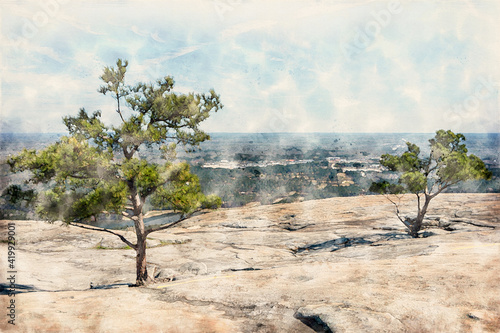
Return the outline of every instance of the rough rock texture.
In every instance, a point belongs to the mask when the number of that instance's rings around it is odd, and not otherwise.
[[[129,288],[135,277],[135,254],[113,235],[40,222],[16,221],[18,248],[16,253],[18,293],[16,297],[16,331],[25,332],[388,332],[500,332],[500,223],[500,196],[492,194],[441,194],[431,203],[424,238],[410,239],[394,214],[394,206],[382,196],[339,198],[267,206],[251,205],[238,209],[223,209],[194,217],[174,229],[151,234],[148,262],[159,282],[143,288]],[[2,241],[0,249],[2,284],[6,270],[6,244]],[[404,212],[414,212],[414,197],[408,196],[402,200]],[[2,315],[0,331],[13,329]],[[9,296],[0,295],[1,306],[4,310]],[[1,240],[7,233],[2,228]]]

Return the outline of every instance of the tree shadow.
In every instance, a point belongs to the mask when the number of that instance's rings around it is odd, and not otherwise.
[[[294,252],[294,254],[299,254],[304,252],[319,251],[326,251],[333,252],[345,248],[354,246],[369,245],[375,246],[383,244],[374,244],[383,241],[409,239],[413,238],[410,235],[406,234],[392,232],[389,233],[369,235],[365,237],[355,237],[351,238],[345,237],[341,237],[336,239],[330,240],[324,242],[316,243],[302,247],[297,248]]]
[[[28,285],[16,284],[13,286],[7,283],[0,283],[0,295],[7,295],[25,293],[32,292],[41,291],[32,285]]]
[[[109,289],[113,289],[118,288],[122,286],[130,287],[135,285],[131,283],[118,283],[103,285],[97,285],[95,286],[91,283],[90,287],[85,289],[69,289],[53,290],[39,289],[33,285],[29,285],[15,284],[13,288],[10,284],[4,283],[0,283],[0,295],[7,295],[28,293],[37,292],[58,292],[81,291],[86,291],[94,289],[98,290]]]

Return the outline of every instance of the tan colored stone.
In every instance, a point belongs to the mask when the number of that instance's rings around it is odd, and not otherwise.
[[[17,259],[17,281],[27,291],[15,296],[18,306],[16,329],[21,332],[278,332],[314,332],[296,316],[318,316],[332,331],[347,332],[488,332],[500,330],[500,293],[500,235],[497,218],[500,214],[500,196],[495,194],[441,194],[431,204],[428,215],[446,222],[455,231],[445,231],[434,223],[429,225],[426,238],[410,239],[395,216],[393,205],[381,196],[337,198],[289,204],[223,209],[194,217],[173,229],[150,235],[162,245],[148,249],[148,263],[165,274],[165,279],[145,288],[130,288],[126,285],[135,281],[135,251],[127,249],[96,249],[99,241],[115,243],[116,236],[40,222],[16,221],[18,244]],[[410,214],[414,208],[413,196],[403,198],[403,209]],[[2,274],[4,274],[6,243],[1,243]],[[2,318],[0,331],[9,328]],[[3,303],[8,297],[1,295]]]

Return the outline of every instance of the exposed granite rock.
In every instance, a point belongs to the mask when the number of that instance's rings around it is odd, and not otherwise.
[[[393,205],[381,196],[339,198],[264,206],[257,205],[236,209],[224,209],[196,216],[169,230],[150,234],[147,266],[158,282],[143,288],[129,288],[135,279],[135,251],[125,248],[117,236],[40,222],[16,221],[18,248],[16,253],[18,290],[16,330],[27,332],[292,332],[421,332],[500,331],[498,286],[500,282],[500,235],[497,218],[500,214],[500,196],[488,194],[442,194],[431,202],[424,238],[411,239],[395,216]],[[403,209],[410,213],[416,207],[410,196],[403,199]],[[0,332],[10,328],[3,319],[0,323]],[[0,307],[8,300],[4,286]],[[125,230],[121,232],[134,241],[134,234]],[[3,241],[0,251],[6,254],[6,245]],[[6,272],[2,256],[2,274]],[[457,217],[456,210],[465,213]]]

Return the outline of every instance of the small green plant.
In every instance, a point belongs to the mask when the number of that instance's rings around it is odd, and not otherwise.
[[[107,247],[102,245],[102,243],[100,243],[94,247],[95,249],[102,250],[127,250],[132,249],[131,247],[127,245],[120,247]]]
[[[189,243],[193,240],[189,239],[185,239],[187,240],[172,240],[174,241],[167,240],[169,241],[160,240],[160,244],[162,244],[158,246],[176,245],[180,245]]]

